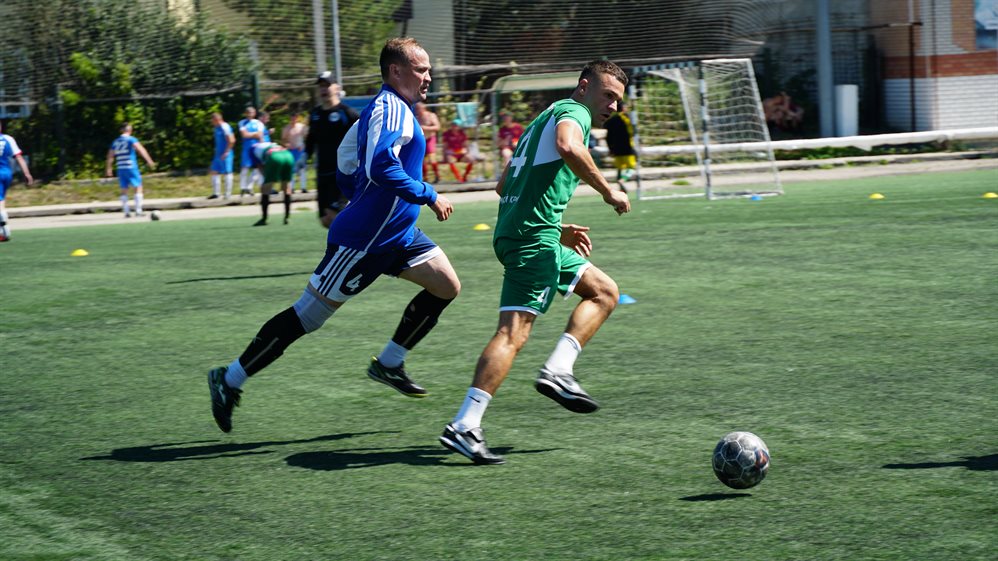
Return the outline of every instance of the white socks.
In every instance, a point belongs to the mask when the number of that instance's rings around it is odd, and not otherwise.
[[[395,368],[401,365],[404,361],[409,350],[391,340],[389,340],[382,352],[378,357],[379,362],[383,365],[389,368]]]
[[[138,215],[142,213],[142,209],[143,195],[142,193],[137,192],[134,197],[134,205],[136,214]]]
[[[562,374],[573,374],[574,364],[582,349],[580,343],[571,335],[564,332],[558,341],[554,350],[544,365],[544,369],[551,373]]]
[[[247,167],[242,167],[240,173],[240,187],[241,193],[248,191],[252,192],[252,186],[253,178],[251,174],[251,168]]]
[[[228,387],[235,389],[239,389],[244,384],[248,377],[237,357],[229,366],[225,376],[225,382]]]
[[[5,210],[0,212],[0,235],[6,237],[10,237],[10,229],[7,224],[9,220],[8,214]]]
[[[467,393],[463,403],[452,423],[458,431],[463,431],[480,427],[482,418],[489,403],[492,397],[489,393],[474,387],[470,387]]]
[[[128,203],[128,198],[127,193],[120,195],[120,200],[122,204],[123,213],[126,217],[130,216],[130,209]]]
[[[231,197],[233,186],[233,173],[229,173],[225,175],[225,198],[227,199]]]
[[[220,191],[221,179],[218,174],[212,174],[211,176],[212,192],[213,196],[219,197],[221,193]]]

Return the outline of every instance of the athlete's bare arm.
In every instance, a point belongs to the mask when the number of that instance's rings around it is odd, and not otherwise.
[[[630,204],[626,193],[613,189],[604,177],[593,160],[584,141],[581,128],[575,123],[566,120],[558,124],[556,128],[556,149],[570,169],[583,181],[591,186],[602,195],[604,201],[613,207],[619,215],[630,211]]]

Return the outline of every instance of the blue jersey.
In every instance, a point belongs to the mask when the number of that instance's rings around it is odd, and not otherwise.
[[[228,123],[224,122],[214,128],[214,155],[216,158],[221,157],[224,152],[228,149],[228,136],[234,134],[231,127]],[[228,154],[231,158],[231,149]]]
[[[5,134],[0,134],[0,175],[8,176],[12,176],[12,158],[22,153],[13,137]]]
[[[262,131],[264,128],[263,124],[258,119],[241,119],[238,124],[240,132],[245,131],[253,133]],[[242,157],[243,167],[248,166],[252,148],[260,140],[256,138],[242,138]]]
[[[133,146],[139,142],[134,136],[123,134],[113,141],[110,148],[112,150],[116,164],[118,170],[137,170],[138,168],[135,147]]]
[[[378,95],[367,106],[345,136],[338,151],[338,184],[350,202],[331,224],[328,235],[328,243],[374,253],[381,253],[410,244],[415,236],[415,225],[422,205],[436,203],[437,194],[431,185],[422,181],[422,164],[425,153],[425,138],[408,102],[390,87],[384,84]]]

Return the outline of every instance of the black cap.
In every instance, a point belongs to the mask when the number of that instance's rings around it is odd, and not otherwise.
[[[325,82],[331,84],[335,83],[335,80],[331,71],[324,71],[319,73],[316,79],[316,84],[321,82]]]

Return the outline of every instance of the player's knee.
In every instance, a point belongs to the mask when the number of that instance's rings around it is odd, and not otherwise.
[[[453,300],[458,296],[461,290],[461,285],[459,280],[455,275],[451,275],[443,282],[436,286],[433,294],[439,298],[447,300]]]
[[[336,308],[323,300],[309,289],[307,287],[299,299],[293,306],[294,310],[298,317],[304,330],[308,333],[312,332],[320,328],[331,315],[335,312]]]

